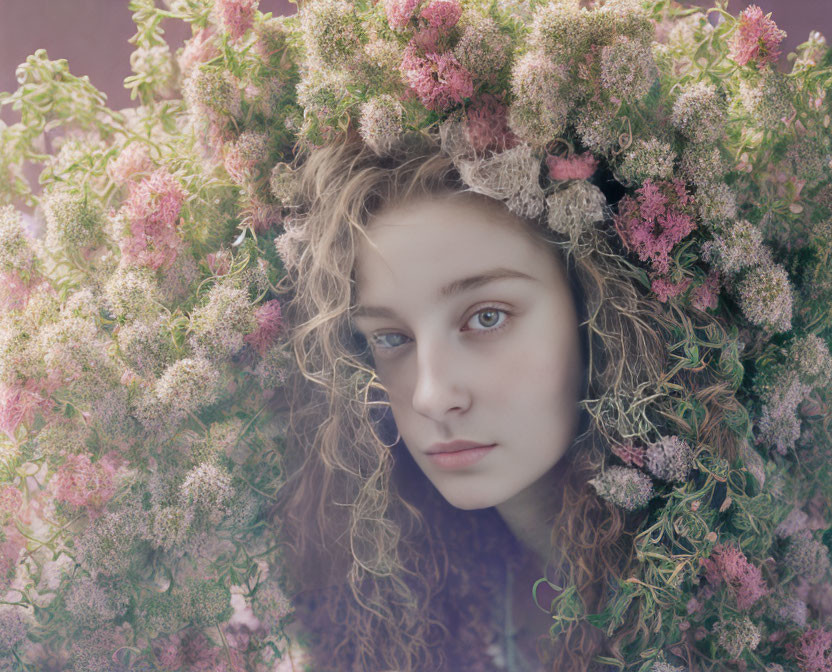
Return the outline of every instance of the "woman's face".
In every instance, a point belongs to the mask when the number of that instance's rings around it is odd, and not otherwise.
[[[366,231],[375,248],[362,239],[355,270],[358,309],[352,313],[355,326],[372,347],[376,373],[387,391],[397,428],[414,460],[449,503],[460,509],[476,509],[499,505],[538,482],[561,459],[574,437],[577,426],[582,367],[576,312],[562,265],[548,246],[534,239],[524,223],[497,204],[466,198],[424,198],[384,210],[372,220]],[[445,466],[427,454],[436,443],[459,440],[496,445],[476,462],[465,466]]]

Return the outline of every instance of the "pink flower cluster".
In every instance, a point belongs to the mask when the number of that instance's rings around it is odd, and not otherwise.
[[[456,23],[461,15],[461,7],[458,0],[433,0],[419,14],[425,23],[414,35],[405,49],[400,68],[404,80],[426,108],[435,111],[444,111],[473,95],[473,77],[452,52],[444,48],[450,30]],[[409,0],[389,0],[386,6],[391,27],[405,27],[417,5]]]
[[[260,0],[216,0],[214,6],[217,13],[218,19],[223,28],[228,32],[232,39],[237,39],[243,36],[253,25],[254,14]]]
[[[632,441],[625,441],[624,443],[611,445],[611,451],[628,465],[635,465],[639,467],[644,467],[645,448],[640,446],[635,446]]]
[[[576,180],[587,179],[592,176],[598,166],[598,162],[590,152],[579,154],[575,154],[565,158],[547,154],[546,161],[551,179],[556,180]]]
[[[0,523],[7,517],[16,515],[23,503],[22,495],[19,489],[11,485],[7,485],[0,490]]]
[[[714,547],[711,557],[701,561],[706,569],[706,578],[712,586],[717,587],[724,581],[736,596],[738,609],[748,609],[761,598],[767,595],[769,591],[762,576],[761,570],[749,563],[744,553],[737,546],[718,544]]]
[[[430,27],[442,30],[448,30],[456,24],[461,16],[462,10],[458,0],[434,0],[424,7],[419,16],[426,20]]]
[[[218,50],[213,41],[215,30],[211,27],[201,29],[185,42],[183,50],[178,61],[180,71],[185,74],[198,65],[209,60],[218,54]]]
[[[704,312],[708,308],[713,309],[717,306],[721,280],[720,275],[718,271],[712,271],[705,279],[705,281],[693,291],[692,305],[696,308]]]
[[[798,642],[794,643],[788,642],[785,646],[786,655],[796,661],[801,672],[832,672],[832,632],[818,628],[811,628],[803,633]]]
[[[508,109],[498,97],[487,93],[478,96],[466,110],[467,118],[467,123],[466,127],[468,140],[478,154],[483,153],[490,148],[500,152],[518,145],[519,140],[509,128],[507,115]]]
[[[756,61],[757,69],[763,69],[768,63],[775,62],[780,55],[779,44],[786,35],[785,31],[779,29],[774,21],[770,17],[771,13],[763,15],[762,10],[756,5],[750,5],[739,14],[736,32],[730,43],[729,56],[742,67],[752,61]]]
[[[239,650],[230,647],[226,650],[230,656],[230,665],[223,649],[213,645],[201,631],[192,628],[154,641],[152,645],[154,653],[163,667],[169,670],[188,670],[194,672],[242,672],[246,669],[243,657]]]
[[[415,45],[408,45],[400,69],[406,82],[416,94],[427,109],[435,111],[444,111],[473,95],[473,83],[471,74],[462,66],[451,52],[440,53],[429,51],[422,56],[418,55]]]
[[[274,343],[274,339],[281,330],[283,325],[282,321],[280,301],[276,300],[270,300],[259,306],[255,312],[255,317],[257,321],[258,325],[257,329],[244,337],[245,342],[252,346],[262,357],[270,346]]]
[[[156,269],[161,267],[168,268],[173,262],[183,244],[177,229],[178,219],[186,194],[176,179],[164,168],[159,168],[144,180],[131,184],[128,199],[122,209],[129,222],[131,235],[120,241],[122,255],[133,264]]]
[[[59,386],[59,382],[28,379],[21,385],[6,386],[0,383],[0,429],[13,441],[15,431],[20,424],[30,424],[38,411],[46,412],[52,407],[51,393]]]
[[[0,272],[0,309],[7,310],[20,310],[26,306],[33,289],[33,284],[24,280],[19,271],[15,269],[7,272]]]
[[[137,173],[148,172],[153,169],[153,164],[150,158],[146,147],[142,144],[138,142],[133,142],[122,150],[113,161],[108,164],[107,169],[114,182],[119,185],[123,185],[127,183],[133,175]]]
[[[90,507],[94,509],[101,509],[106,502],[115,494],[115,488],[113,478],[116,470],[114,464],[106,457],[92,464],[88,455],[82,453],[75,455],[70,455],[59,468],[51,483],[55,491],[55,498],[78,507]]]
[[[625,196],[619,204],[619,210],[614,220],[615,227],[624,244],[631,250],[635,250],[642,261],[649,260],[658,274],[667,274],[669,270],[669,254],[674,246],[693,231],[696,226],[694,211],[694,198],[687,192],[683,180],[657,181],[648,178],[636,192],[636,197]],[[674,288],[660,284],[659,289],[669,292]]]
[[[677,281],[672,281],[669,277],[661,276],[655,276],[651,278],[651,289],[656,295],[660,302],[665,303],[671,298],[678,296],[685,292],[692,282],[691,278],[687,278]]]
[[[390,28],[394,30],[403,30],[412,17],[414,12],[421,0],[385,0],[384,7]]]

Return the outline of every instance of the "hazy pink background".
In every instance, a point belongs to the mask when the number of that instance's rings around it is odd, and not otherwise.
[[[107,94],[109,105],[117,109],[131,105],[128,91],[123,88],[123,80],[130,75],[129,56],[134,47],[127,40],[135,33],[127,0],[0,0],[0,91],[16,90],[15,68],[38,48],[45,48],[51,59],[66,58],[72,73],[76,75],[88,75],[92,84]],[[832,42],[832,0],[758,0],[754,3],[743,0],[730,0],[729,9],[734,15],[749,4],[757,4],[766,12],[772,11],[772,17],[788,34],[783,44],[785,54],[807,39],[810,29],[819,30]],[[173,52],[190,36],[189,27],[182,22],[171,21],[164,24]],[[276,14],[294,14],[297,7],[286,0],[260,0],[260,11]],[[685,2],[710,7],[712,2]],[[4,119],[11,121],[6,110],[3,115]]]

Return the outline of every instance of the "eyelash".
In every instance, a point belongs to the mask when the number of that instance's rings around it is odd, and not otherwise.
[[[506,319],[497,326],[485,329],[473,329],[485,335],[491,335],[505,327],[511,321],[512,313],[496,306],[486,306],[476,311],[466,322],[466,325],[472,319],[483,312],[492,311],[506,314]],[[369,342],[371,347],[374,352],[391,352],[403,346],[405,344],[393,346],[378,346],[376,338],[387,336],[393,334],[398,334],[398,332],[383,332],[385,333],[371,335]]]

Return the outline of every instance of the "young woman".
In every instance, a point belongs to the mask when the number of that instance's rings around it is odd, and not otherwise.
[[[585,614],[600,613],[633,564],[632,533],[642,516],[610,505],[587,483],[602,467],[612,445],[646,427],[678,428],[684,421],[654,392],[667,367],[667,317],[640,285],[607,226],[594,227],[592,244],[580,251],[540,221],[519,217],[501,201],[468,190],[450,158],[429,135],[414,136],[397,153],[381,158],[356,139],[315,149],[300,167],[299,211],[277,244],[287,270],[285,313],[298,370],[292,388],[287,475],[278,506],[298,630],[308,637],[312,670],[602,670],[595,656],[615,656],[618,642],[637,633],[631,618],[611,638],[581,618],[555,628],[549,611],[564,587],[574,585],[576,603]],[[739,448],[720,423],[721,411],[737,404],[719,381],[690,377],[675,382],[698,396],[709,411],[703,438],[730,459]],[[693,309],[683,319],[721,330],[714,318]],[[461,441],[480,447],[453,454],[436,452],[464,448]]]

